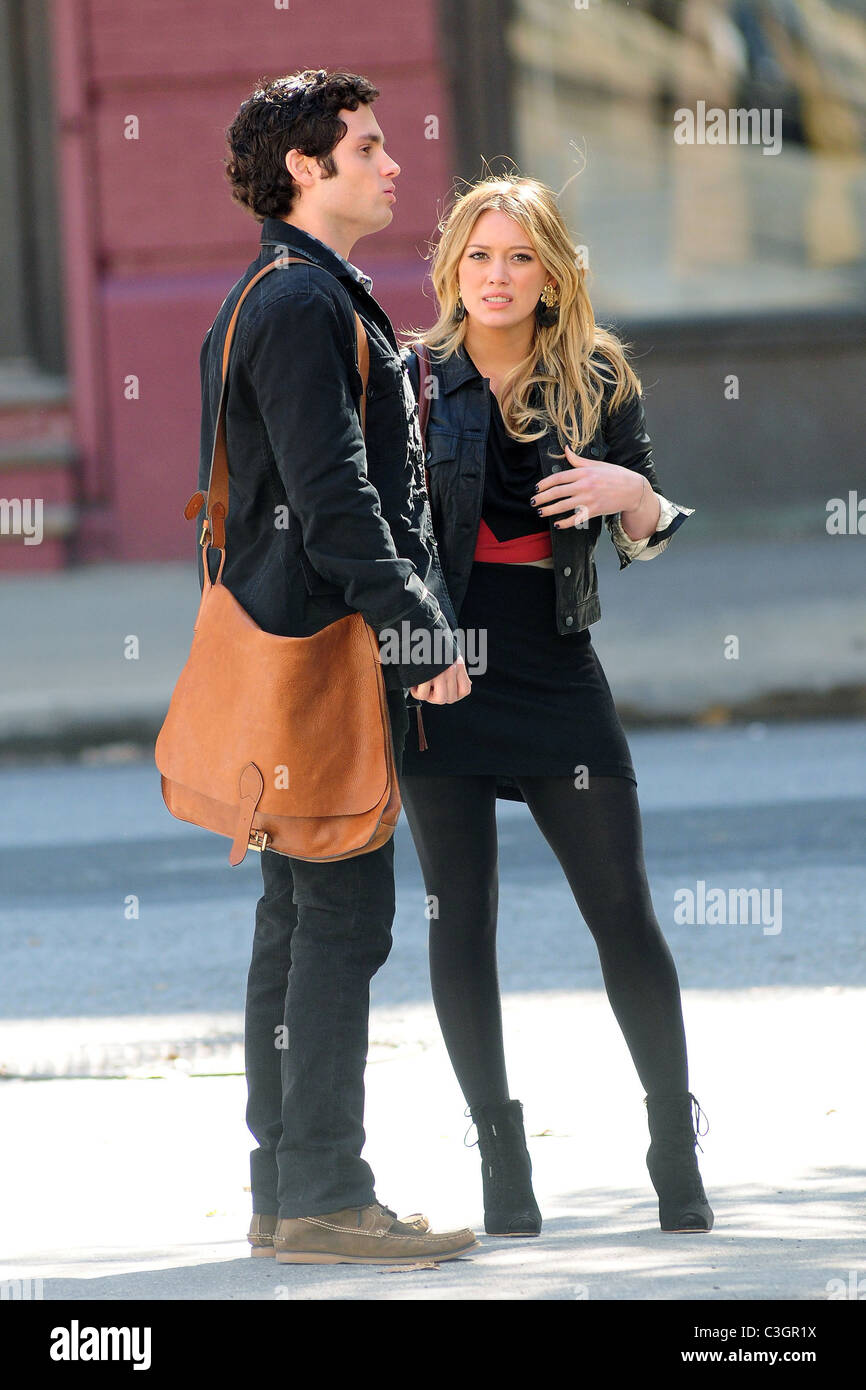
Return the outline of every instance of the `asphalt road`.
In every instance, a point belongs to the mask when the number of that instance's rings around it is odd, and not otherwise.
[[[229,1015],[241,1009],[254,905],[261,891],[260,860],[252,851],[238,868],[228,866],[228,841],[173,819],[163,805],[155,766],[140,763],[117,766],[60,765],[0,772],[0,870],[6,962],[0,985],[0,1013],[7,1024],[85,1016],[103,1020]],[[862,901],[866,839],[866,725],[850,722],[631,733],[630,738],[643,816],[645,847],[656,911],[675,953],[684,987],[696,989],[784,986],[866,985]],[[596,954],[558,865],[524,806],[499,801],[501,908],[501,980],[504,991],[601,987]],[[396,830],[398,904],[392,956],[373,984],[377,1005],[424,1004],[428,996],[424,890],[405,816]],[[674,894],[701,881],[710,889],[753,888],[783,894],[779,925],[678,923]]]

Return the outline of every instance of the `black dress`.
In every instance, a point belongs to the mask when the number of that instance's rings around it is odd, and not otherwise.
[[[553,569],[529,564],[475,561],[458,619],[472,690],[467,696],[451,705],[420,704],[427,748],[420,750],[417,717],[411,710],[401,775],[497,775],[497,798],[524,801],[513,775],[620,776],[637,783],[627,741],[603,670],[592,644],[589,629],[565,636],[557,632],[555,614],[555,578]],[[486,458],[482,518],[499,542],[535,534],[549,535],[549,519],[536,517],[529,503],[540,478],[536,445],[517,442],[507,434],[496,398],[491,393],[491,419]],[[484,673],[471,669],[473,655]]]

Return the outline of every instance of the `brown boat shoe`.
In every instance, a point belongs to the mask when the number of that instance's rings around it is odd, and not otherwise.
[[[273,1237],[276,1261],[280,1263],[348,1263],[397,1265],[457,1258],[480,1243],[469,1228],[436,1233],[402,1221],[389,1209],[376,1202],[360,1208],[354,1207],[309,1217],[278,1219]]]
[[[275,1256],[274,1241],[274,1234],[279,1217],[275,1214],[254,1212],[247,1238],[251,1246],[250,1254],[254,1257],[271,1257]],[[400,1224],[421,1233],[429,1230],[429,1221],[421,1212],[398,1218]],[[390,1209],[383,1208],[391,1214]]]

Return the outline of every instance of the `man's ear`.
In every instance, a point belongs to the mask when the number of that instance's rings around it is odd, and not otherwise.
[[[286,152],[285,161],[287,169],[293,179],[302,188],[311,186],[315,181],[315,174],[312,167],[315,163],[314,157],[304,155],[295,147]]]

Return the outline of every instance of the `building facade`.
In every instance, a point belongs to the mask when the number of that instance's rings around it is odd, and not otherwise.
[[[866,295],[866,18],[860,1],[779,6],[684,0],[566,4],[549,0],[388,0],[361,9],[349,0],[189,0],[0,0],[0,108],[9,137],[0,150],[3,320],[0,329],[0,570],[23,572],[105,561],[189,558],[194,530],[181,511],[196,482],[199,424],[198,355],[201,341],[228,289],[257,253],[260,227],[231,197],[223,166],[225,128],[258,80],[310,66],[341,67],[369,75],[382,90],[375,112],[402,170],[397,211],[390,228],[356,245],[354,255],[398,329],[429,323],[433,309],[424,258],[455,181],[506,166],[554,186],[587,266],[597,316],[632,343],[666,489],[702,510],[776,505],[783,476],[791,526],[815,517],[816,498],[849,485],[850,461],[861,448]],[[779,112],[786,137],[778,149],[677,139],[678,113],[738,108]],[[739,384],[736,410],[724,383],[733,376]]]

